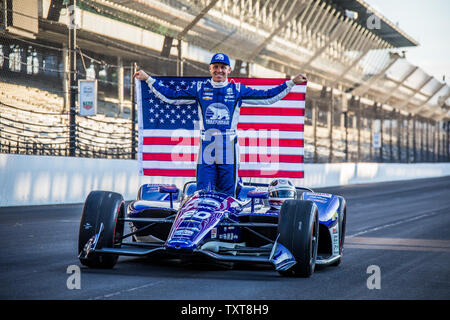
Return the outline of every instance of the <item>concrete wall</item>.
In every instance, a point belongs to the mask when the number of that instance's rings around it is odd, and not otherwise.
[[[121,193],[127,201],[135,199],[139,186],[144,183],[174,183],[180,186],[185,182],[193,179],[160,177],[138,177],[138,162],[131,160],[113,160],[61,157],[0,154],[0,206],[14,206],[71,203],[82,203],[91,190],[107,190]],[[371,163],[335,163],[331,164],[305,164],[305,180],[295,183],[313,188],[351,184],[376,182],[446,176],[450,176],[450,163],[389,164]],[[257,179],[256,181],[265,182],[269,180]]]

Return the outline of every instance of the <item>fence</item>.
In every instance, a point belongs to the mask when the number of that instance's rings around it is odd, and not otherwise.
[[[69,156],[70,152],[70,133],[68,88],[66,60],[67,49],[60,45],[21,39],[0,38],[0,152],[7,153]],[[93,58],[78,49],[78,78],[96,78],[99,84],[99,114],[89,117],[75,115],[75,156],[101,158],[134,158],[137,144],[133,130],[131,115],[131,81],[132,63],[125,67],[122,60],[119,65],[106,62],[100,57]],[[121,88],[119,93],[119,80]]]
[[[312,93],[306,102],[305,133],[305,162],[315,163],[334,162],[400,162],[404,163],[427,162],[444,162],[450,160],[449,145],[450,129],[449,122],[435,121],[420,116],[402,113],[396,110],[388,110],[377,104],[368,105],[359,100],[353,99],[349,102],[346,110],[340,109],[341,101],[341,96],[319,96]]]
[[[450,129],[449,123],[387,109],[377,103],[370,105],[364,99],[355,98],[345,101],[344,93],[325,87],[320,90],[308,87],[305,120],[305,163],[344,162],[427,162],[450,161],[449,144]],[[70,126],[69,119],[67,49],[64,45],[36,40],[27,40],[14,38],[0,38],[0,152],[7,153],[68,156],[70,152],[69,133]],[[77,48],[77,78],[97,78],[99,85],[98,115],[91,117],[75,116],[75,157],[133,159],[135,155],[137,142],[135,137],[136,123],[132,120],[133,102],[132,68],[134,60],[101,55]],[[176,59],[144,55],[137,64],[160,75],[174,74],[176,68]],[[185,63],[184,76],[198,76],[202,67]]]

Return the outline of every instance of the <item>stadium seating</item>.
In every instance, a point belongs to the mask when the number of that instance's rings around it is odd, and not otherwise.
[[[0,103],[1,107],[0,120],[0,135],[1,151],[21,153],[29,153],[34,147],[34,152],[46,149],[54,150],[67,149],[68,145],[69,118],[68,113],[64,111],[64,100],[61,92],[55,94],[53,89],[43,83],[39,85],[33,83],[29,86],[21,84],[13,79],[3,80],[0,84]],[[98,115],[89,117],[76,116],[77,130],[77,141],[80,150],[84,150],[86,156],[92,156],[98,151],[107,156],[112,146],[116,149],[113,153],[117,156],[119,148],[126,150],[120,154],[130,153],[131,140],[130,101],[125,102],[124,112],[118,118],[118,100],[109,98],[98,101]]]

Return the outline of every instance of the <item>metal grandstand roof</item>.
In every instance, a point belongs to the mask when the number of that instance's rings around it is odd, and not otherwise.
[[[344,9],[356,12],[358,13],[357,20],[361,25],[366,25],[371,16],[374,15],[379,19],[380,23],[379,28],[374,28],[370,30],[392,45],[397,48],[405,47],[418,46],[418,42],[408,35],[384,16],[378,12],[363,0],[330,0],[331,2]]]
[[[282,75],[292,75],[300,70],[307,73],[310,81],[331,87],[341,86],[342,90],[357,96],[381,97],[382,101],[406,112],[418,109],[436,117],[447,117],[450,113],[441,109],[442,103],[450,98],[446,85],[424,73],[420,68],[412,65],[403,56],[391,51],[396,48],[419,45],[418,43],[362,0],[76,0],[86,13],[81,20],[81,28],[78,33],[81,42],[94,51],[99,44],[98,52],[105,51],[101,46],[107,44],[111,54],[120,55],[115,50],[130,55],[151,49],[154,56],[160,56],[164,47],[165,37],[182,40],[184,46],[182,59],[207,64],[211,52],[223,52],[228,54],[233,61],[245,62],[264,70],[274,70]],[[59,35],[61,40],[65,37],[64,24],[49,24],[41,20],[39,37],[49,41]],[[375,15],[379,22],[379,28],[368,28],[367,19]],[[177,51],[173,47],[178,43],[173,43],[170,55],[173,60]],[[345,10],[355,11],[359,15],[352,17]]]

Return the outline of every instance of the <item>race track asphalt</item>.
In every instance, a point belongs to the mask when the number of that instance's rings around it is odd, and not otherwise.
[[[242,300],[359,299],[407,299],[450,299],[450,177],[437,178],[317,189],[317,191],[339,194],[346,198],[348,206],[346,245],[342,264],[337,267],[319,268],[311,278],[286,278],[267,267],[241,267],[231,270],[225,270],[187,266],[176,262],[160,262],[131,257],[122,257],[112,270],[95,270],[81,266],[77,257],[77,240],[82,204],[73,205],[0,208],[0,299],[135,299]],[[79,266],[81,271],[80,289],[68,289],[67,282],[70,275],[66,270],[72,265]],[[376,274],[380,282],[374,281]]]

